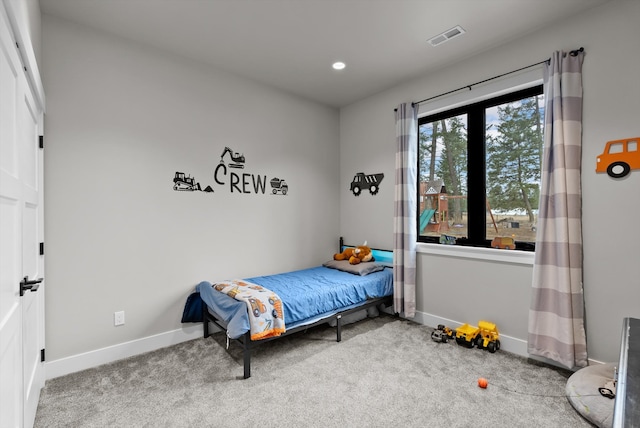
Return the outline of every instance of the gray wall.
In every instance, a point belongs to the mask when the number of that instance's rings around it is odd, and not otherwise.
[[[47,357],[50,361],[178,329],[185,299],[197,282],[280,272],[317,265],[330,258],[337,249],[338,232],[339,112],[224,73],[47,16],[43,16],[43,74],[48,106],[45,119],[46,253],[46,329]],[[213,174],[225,145],[246,156],[245,169],[228,171],[253,176],[285,178],[290,188],[287,196],[271,195],[268,182],[266,192],[243,193],[230,189],[230,176],[221,177],[226,185],[217,185]],[[214,193],[173,191],[172,180],[177,170],[191,174],[204,186],[212,185]],[[126,325],[114,328],[113,312],[125,310]]]
[[[393,243],[393,224],[392,220],[394,151],[394,108],[400,103],[420,100],[546,59],[556,50],[570,50],[583,46],[586,51],[584,66],[584,112],[582,173],[583,199],[584,277],[589,358],[602,361],[617,361],[623,316],[640,317],[640,293],[638,263],[640,232],[638,213],[640,209],[640,170],[621,180],[613,180],[605,174],[595,174],[595,160],[607,140],[639,136],[640,88],[638,81],[640,62],[637,45],[640,35],[637,19],[640,15],[640,1],[615,0],[610,3],[475,56],[456,65],[403,84],[342,109],[340,114],[341,152],[340,232],[355,241],[367,239],[379,246],[390,247]],[[526,264],[487,260],[451,257],[421,252],[418,257],[417,320],[446,319],[461,323],[488,319],[496,322],[502,333],[522,342],[526,342],[532,267]],[[362,195],[357,199],[345,189],[354,173],[362,170],[385,173],[385,182],[377,196]],[[367,223],[352,214],[366,212]],[[427,246],[422,246],[421,251],[431,251]]]
[[[548,58],[553,50],[586,48],[583,167],[585,268],[584,280],[590,358],[607,362],[617,358],[622,316],[640,316],[637,258],[640,229],[637,220],[640,171],[620,181],[595,173],[595,158],[608,140],[640,135],[637,41],[640,37],[640,2],[628,0],[614,0],[606,5],[478,55],[449,68],[416,79],[337,111],[141,46],[45,16],[43,20],[42,72],[47,98],[45,176],[46,193],[47,357],[54,360],[181,328],[179,321],[185,297],[197,281],[275,272],[318,264],[335,251],[335,238],[342,233],[350,243],[365,241],[379,248],[392,248],[395,139],[393,110],[399,103],[422,99]],[[494,320],[504,334],[525,342],[531,277],[529,264],[434,255],[423,247],[418,257],[418,318],[472,322],[483,319]],[[214,184],[212,174],[224,145],[246,154],[246,173],[286,178],[292,188],[288,197],[231,193],[227,187],[213,185],[215,194],[174,192],[170,183],[175,171],[186,171],[205,184]],[[354,197],[347,188],[355,172],[385,173],[378,195]],[[126,310],[126,326],[113,327],[113,311]]]

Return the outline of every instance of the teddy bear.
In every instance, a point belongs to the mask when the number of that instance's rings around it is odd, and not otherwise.
[[[366,240],[363,245],[352,248],[345,248],[342,253],[338,253],[334,254],[334,260],[348,260],[350,264],[354,265],[358,264],[362,262],[368,262],[373,260],[373,256],[371,248],[367,246]]]

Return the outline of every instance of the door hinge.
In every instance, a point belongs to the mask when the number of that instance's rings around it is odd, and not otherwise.
[[[40,135],[39,138],[39,148],[42,149],[44,148],[44,139],[43,135]]]
[[[44,348],[40,350],[41,358],[41,362],[45,362],[45,350]]]
[[[41,242],[39,245],[39,253],[40,255],[44,255],[44,242]]]

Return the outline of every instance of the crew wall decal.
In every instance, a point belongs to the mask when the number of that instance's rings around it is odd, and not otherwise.
[[[379,186],[384,177],[384,173],[369,174],[365,174],[361,172],[356,173],[350,185],[350,190],[355,196],[359,196],[363,190],[369,190],[371,195],[376,195],[379,190]]]
[[[228,186],[230,193],[259,194],[263,194],[267,193],[267,181],[270,186],[270,193],[273,195],[287,195],[289,188],[285,180],[277,177],[274,177],[268,181],[266,175],[258,175],[246,173],[235,172],[245,168],[245,157],[242,153],[234,152],[230,147],[225,147],[220,157],[220,162],[215,168],[213,174],[213,178],[216,185],[223,187]],[[195,178],[184,172],[176,171],[173,180],[173,191],[188,191],[193,192],[198,191],[210,193],[214,192],[212,185],[208,185],[203,189],[200,183]],[[227,157],[226,164],[224,158]]]

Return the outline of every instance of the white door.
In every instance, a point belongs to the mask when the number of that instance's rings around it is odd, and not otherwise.
[[[6,10],[0,6],[0,427],[31,427],[35,417],[40,391],[44,383],[44,366],[41,360],[41,351],[44,347],[44,282],[37,283],[37,279],[43,278],[44,259],[40,254],[40,244],[43,240],[42,191],[42,153],[38,146],[43,114],[34,101],[17,49]],[[21,282],[25,284],[26,292],[20,293]]]

